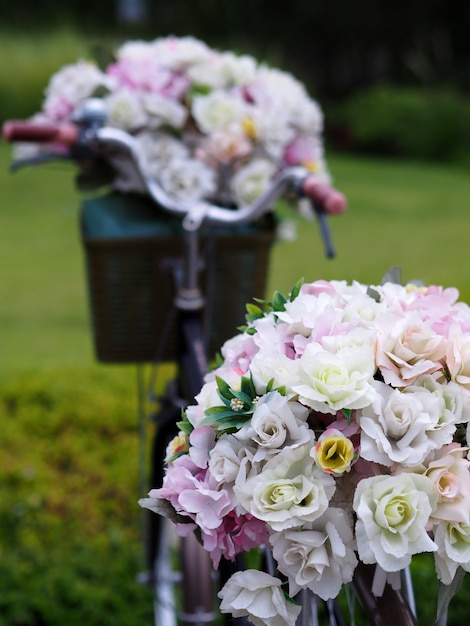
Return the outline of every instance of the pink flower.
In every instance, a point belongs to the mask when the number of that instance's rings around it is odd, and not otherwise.
[[[179,494],[178,499],[178,503],[191,517],[194,516],[195,521],[202,531],[209,534],[220,526],[221,521],[224,517],[232,508],[231,498],[226,490],[217,491],[198,485],[196,489],[186,490]]]
[[[107,74],[115,79],[118,88],[126,88],[156,93],[172,99],[180,100],[187,91],[190,85],[189,80],[185,77],[160,66],[156,59],[149,58],[145,59],[138,59],[124,58],[117,63],[110,65],[107,69]]]
[[[436,459],[429,464],[425,473],[435,484],[439,493],[439,499],[437,508],[434,512],[432,517],[434,521],[446,521],[470,524],[470,475],[469,470],[470,462],[462,456],[463,452],[459,444],[450,444],[445,446],[440,450]]]
[[[431,327],[420,320],[418,315],[411,313],[405,316],[385,315],[375,320],[378,332],[377,339],[377,351],[376,360],[386,383],[398,387],[413,384],[420,375],[432,373],[442,369],[446,346],[446,342],[444,337],[434,332]]]
[[[315,172],[322,157],[322,145],[318,138],[311,136],[298,136],[287,146],[284,155],[284,160],[287,165],[302,165],[312,172]]]
[[[189,438],[190,442],[190,446],[189,453],[192,460],[196,466],[202,469],[207,467],[209,460],[209,453],[215,444],[215,431],[209,426],[196,427],[191,433]]]
[[[232,509],[223,519],[221,524],[213,533],[202,533],[203,546],[209,552],[215,568],[217,568],[222,556],[229,560],[234,560],[237,554],[259,546],[268,543],[269,537],[268,531],[265,523],[249,514],[239,515]]]
[[[164,478],[162,487],[150,490],[148,497],[158,499],[167,499],[176,511],[183,514],[187,514],[179,503],[179,495],[188,490],[194,490],[197,486],[199,482],[198,478],[202,478],[206,475],[200,471],[188,454],[179,457],[173,462],[168,465]],[[200,474],[197,473],[198,469]]]

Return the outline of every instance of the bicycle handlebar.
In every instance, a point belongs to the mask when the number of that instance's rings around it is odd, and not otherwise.
[[[153,200],[169,212],[183,217],[185,229],[196,230],[203,221],[219,224],[243,224],[253,221],[271,208],[272,204],[289,186],[293,186],[299,195],[307,196],[312,200],[317,215],[320,219],[320,225],[327,249],[328,256],[333,256],[331,244],[325,234],[327,230],[324,214],[340,214],[346,209],[346,201],[344,195],[329,185],[320,182],[303,167],[295,166],[282,170],[267,190],[251,204],[233,210],[203,201],[192,204],[182,203],[172,198],[154,181],[144,176],[139,165],[139,160],[134,137],[122,130],[95,124],[87,127],[72,123],[54,124],[29,121],[12,120],[6,122],[3,127],[3,137],[7,142],[24,141],[39,143],[61,143],[67,146],[80,145],[86,146],[98,154],[114,147],[127,152],[141,181]]]
[[[3,126],[3,137],[6,142],[17,142],[62,143],[68,145],[72,145],[78,141],[79,132],[78,125],[71,123],[66,123],[57,125],[49,123],[36,123],[19,120],[8,120]]]

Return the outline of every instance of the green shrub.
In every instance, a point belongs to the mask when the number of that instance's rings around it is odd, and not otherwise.
[[[0,122],[9,119],[21,119],[31,116],[39,110],[44,96],[44,91],[52,74],[56,72],[62,65],[74,62],[80,58],[88,59],[92,57],[91,50],[92,42],[82,35],[67,27],[62,27],[50,32],[35,32],[28,35],[16,32],[0,31],[0,53],[2,61],[0,65]]]
[[[404,88],[388,85],[379,85],[351,96],[346,102],[335,110],[329,111],[329,116],[333,124],[340,127],[347,136],[351,149],[387,155],[394,155],[440,161],[452,161],[464,158],[470,151],[470,106],[463,97],[450,91],[413,88]]]

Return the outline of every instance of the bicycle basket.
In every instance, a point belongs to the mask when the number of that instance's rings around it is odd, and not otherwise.
[[[81,223],[93,339],[97,360],[106,363],[133,363],[153,361],[175,296],[171,274],[164,270],[170,259],[182,256],[183,246],[181,220],[169,216],[156,208],[151,200],[139,195],[114,193],[105,196],[85,200],[82,206]],[[202,244],[213,256],[214,262],[206,265],[213,270],[213,277],[208,270],[203,272],[202,280],[208,294],[205,315],[205,324],[209,354],[214,354],[244,321],[245,305],[255,297],[264,295],[270,248],[274,239],[273,221],[243,227],[219,229],[204,234]],[[165,339],[163,353],[159,355],[163,361],[174,360],[176,353],[176,340],[173,328]]]

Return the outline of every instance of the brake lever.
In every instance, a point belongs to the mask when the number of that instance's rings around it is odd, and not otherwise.
[[[73,161],[72,157],[69,155],[60,155],[56,153],[50,152],[52,153],[42,153],[34,156],[21,159],[14,161],[10,164],[9,169],[13,172],[25,167],[33,166],[52,161],[62,160]]]
[[[331,259],[335,257],[336,255],[332,240],[331,232],[330,227],[328,221],[327,214],[312,200],[312,205],[318,222],[321,235],[324,245],[326,257]]]

